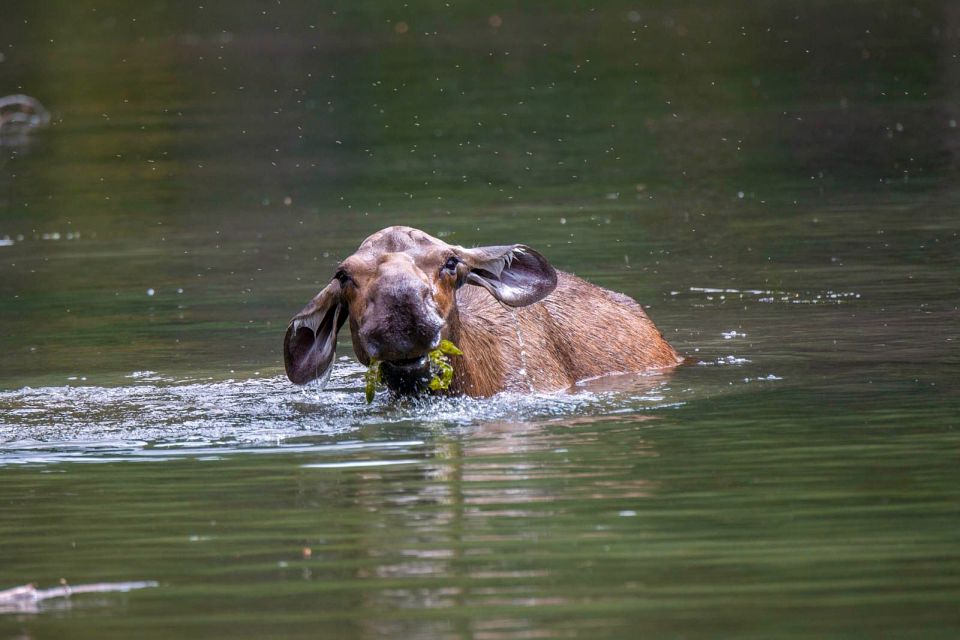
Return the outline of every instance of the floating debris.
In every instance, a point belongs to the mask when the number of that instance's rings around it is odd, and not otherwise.
[[[96,583],[71,586],[62,581],[60,586],[47,589],[37,589],[35,585],[29,584],[0,591],[0,613],[13,613],[36,612],[38,603],[47,600],[62,598],[69,598],[75,594],[92,593],[125,592],[146,588],[150,588],[160,586],[156,581],[147,581],[108,583]]]
[[[0,144],[9,145],[17,145],[25,142],[27,133],[34,129],[47,125],[51,119],[49,113],[38,100],[29,96],[19,94],[0,97]]]

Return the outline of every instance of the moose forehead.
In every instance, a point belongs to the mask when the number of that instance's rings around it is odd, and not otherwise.
[[[451,250],[450,246],[422,231],[408,227],[395,226],[382,230],[368,237],[353,255],[344,260],[343,266],[353,269],[375,269],[382,264],[395,261],[421,263],[439,261]]]
[[[394,226],[382,230],[368,237],[360,246],[358,252],[367,252],[376,254],[404,252],[413,254],[446,247],[445,243],[422,231],[410,227]]]

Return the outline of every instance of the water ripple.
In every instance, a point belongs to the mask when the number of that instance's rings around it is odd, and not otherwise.
[[[452,398],[395,399],[382,392],[369,406],[361,393],[363,368],[352,364],[339,367],[326,390],[294,387],[283,377],[217,381],[170,381],[152,373],[135,375],[136,384],[115,387],[79,386],[28,388],[0,393],[0,465],[73,462],[159,461],[187,457],[210,460],[231,453],[321,453],[331,450],[343,453],[357,447],[374,449],[395,448],[410,450],[422,442],[402,439],[356,443],[347,439],[363,428],[426,430],[479,424],[609,416],[677,405],[665,392],[666,376],[626,376],[590,381],[563,393],[525,394],[504,393],[488,399]]]

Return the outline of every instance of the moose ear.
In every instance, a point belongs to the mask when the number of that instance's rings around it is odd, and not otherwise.
[[[479,247],[472,249],[460,249],[460,257],[471,269],[465,282],[484,287],[498,300],[512,307],[522,307],[538,302],[552,292],[557,287],[557,273],[544,256],[527,246],[518,244],[506,246]]]
[[[283,347],[285,368],[289,379],[296,384],[305,384],[320,377],[325,385],[331,370],[336,348],[336,336],[349,314],[341,301],[341,288],[339,282],[334,280],[314,297],[291,321],[285,334]]]

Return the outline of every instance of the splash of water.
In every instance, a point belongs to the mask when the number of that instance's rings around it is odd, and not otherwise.
[[[363,393],[363,367],[356,363],[340,362],[334,369],[327,390],[321,392],[317,386],[295,387],[282,376],[244,380],[173,381],[153,372],[139,372],[130,385],[117,387],[75,386],[31,388],[0,392],[0,465],[71,462],[156,461],[187,457],[203,459],[240,453],[310,452],[351,445],[354,435],[364,431],[363,446],[382,452],[402,440],[404,447],[415,447],[408,437],[397,438],[397,428],[403,433],[423,433],[424,429],[468,428],[477,425],[605,416],[661,408],[676,404],[664,392],[666,378],[626,377],[616,385],[609,380],[588,383],[562,393],[503,392],[491,398],[441,397],[398,399],[384,393],[368,406]],[[384,430],[383,438],[371,437],[371,428]]]

